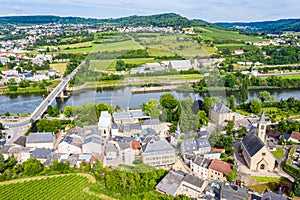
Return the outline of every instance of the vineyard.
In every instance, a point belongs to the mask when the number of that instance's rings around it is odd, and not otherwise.
[[[74,175],[69,175],[50,177],[40,179],[36,180],[17,180],[17,182],[7,183],[0,185],[0,199],[44,199],[42,200],[49,199],[80,199],[84,200],[85,199],[91,200],[92,199],[99,199],[99,198],[87,192],[89,187],[91,183],[86,177],[80,176],[73,174]]]

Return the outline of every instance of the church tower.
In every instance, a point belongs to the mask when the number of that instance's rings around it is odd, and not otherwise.
[[[264,110],[263,110],[260,118],[258,122],[257,133],[258,137],[264,142],[265,142],[265,138],[267,125],[265,118]]]

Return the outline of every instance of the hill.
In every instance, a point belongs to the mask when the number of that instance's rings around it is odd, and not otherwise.
[[[85,23],[108,24],[126,26],[132,25],[133,26],[153,26],[164,27],[168,26],[177,27],[189,27],[203,24],[203,21],[199,21],[189,20],[188,18],[180,16],[179,14],[171,13],[160,14],[147,16],[135,16],[137,15],[132,16],[113,19],[114,18],[106,19],[87,18],[77,17],[63,17],[47,15],[43,16],[18,16],[0,17],[0,24],[40,24],[57,22],[64,23]]]
[[[221,23],[216,23],[214,24],[221,27],[230,28],[235,28],[242,29],[246,31],[256,32],[275,33],[281,33],[287,31],[291,31],[300,32],[300,19],[279,19],[281,20],[271,21],[253,22],[243,23],[245,22]]]

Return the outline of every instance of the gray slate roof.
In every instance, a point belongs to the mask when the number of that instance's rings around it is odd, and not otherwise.
[[[146,120],[142,122],[142,126],[149,125],[158,125],[159,124],[159,120],[157,119],[148,119],[150,120]]]
[[[55,150],[51,149],[41,148],[37,148],[31,153],[30,157],[33,158],[41,159],[45,159]]]
[[[247,152],[250,157],[254,156],[257,152],[265,146],[264,142],[259,138],[255,132],[251,132],[245,136],[241,142],[241,144],[246,148],[244,148]]]
[[[162,140],[158,141],[152,141],[142,147],[143,151],[143,154],[148,153],[150,154],[155,153],[172,153],[174,152],[175,154],[175,150],[174,147],[165,140]]]
[[[228,107],[223,104],[218,102],[219,103],[217,103],[211,107],[209,108],[212,110],[220,114],[227,113],[233,112],[228,108]]]
[[[24,147],[26,146],[26,137],[25,136],[21,136],[17,138],[13,143]]]
[[[193,162],[199,166],[204,168],[208,168],[209,164],[210,164],[211,160],[203,157],[197,156],[194,160]]]
[[[184,178],[183,181],[191,184],[197,187],[201,188],[205,182],[206,181],[198,177],[190,175],[191,174],[187,174]]]
[[[245,188],[240,187],[236,185],[229,183],[222,183],[221,190],[221,197],[222,199],[233,200],[241,200],[248,199],[248,190]]]
[[[182,143],[182,147],[183,153],[198,151],[199,149],[204,148],[210,147],[210,144],[208,139],[206,138],[195,138],[197,139],[183,140]]]
[[[170,171],[158,184],[155,188],[160,191],[164,193],[172,196],[176,196],[177,191],[179,188],[185,175],[184,173],[177,173],[177,171]]]
[[[53,141],[54,135],[50,132],[40,132],[42,133],[36,132],[38,133],[31,133],[31,134],[27,136],[26,143],[52,143]]]
[[[264,200],[288,200],[291,198],[288,198],[280,194],[277,194],[271,191],[269,191],[265,190],[263,194],[261,199]]]

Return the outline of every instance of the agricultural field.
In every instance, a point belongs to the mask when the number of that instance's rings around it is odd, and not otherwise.
[[[51,63],[50,66],[50,68],[55,70],[62,74],[64,74],[65,71],[67,66],[67,63]]]
[[[143,46],[148,49],[149,54],[153,56],[169,56],[177,54],[181,56],[187,57],[191,57],[199,55],[206,55],[214,53],[216,50],[215,48],[200,44],[195,40],[185,35],[176,35],[170,34],[168,35],[156,35],[144,37],[141,34],[138,38],[137,42],[138,42]],[[170,52],[167,54],[165,53]]]
[[[117,60],[91,60],[90,67],[91,70],[98,71],[107,71],[112,72],[116,70],[116,64]],[[141,65],[147,63],[155,62],[156,61],[152,58],[134,58],[132,59],[120,59],[122,60],[126,63],[128,64],[132,64]]]
[[[204,40],[218,41],[219,40],[232,40],[234,41],[243,43],[248,41],[251,42],[257,42],[266,40],[258,37],[250,36],[238,33],[238,32],[223,30],[218,28],[212,27],[195,27],[194,30],[200,34]]]
[[[93,195],[93,193],[89,192],[89,188],[92,184],[88,178],[74,174],[72,175],[67,175],[47,177],[39,177],[28,179],[22,180],[22,179],[4,182],[0,184],[0,199],[62,199],[88,199],[86,200],[95,199],[101,199],[97,196]]]
[[[112,72],[116,70],[116,60],[91,60],[90,63],[90,69],[96,71],[110,71]]]

